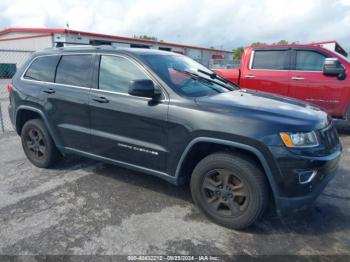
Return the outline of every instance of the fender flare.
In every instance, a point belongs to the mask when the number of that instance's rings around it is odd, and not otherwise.
[[[176,180],[179,180],[180,171],[184,161],[188,153],[192,147],[196,144],[200,142],[207,142],[217,144],[230,146],[236,148],[245,150],[250,152],[254,154],[259,160],[264,170],[272,190],[275,201],[278,196],[277,184],[276,186],[275,180],[273,176],[272,171],[265,157],[261,152],[261,151],[254,147],[249,145],[227,140],[217,139],[218,138],[202,137],[197,137],[190,142],[187,146],[182,154],[176,169],[175,176]]]
[[[39,114],[44,122],[45,125],[57,148],[61,148],[60,144],[57,139],[54,135],[54,133],[51,128],[47,119],[43,111],[35,107],[25,105],[21,105],[16,109],[15,118],[15,122],[14,120],[16,130],[18,133],[17,127],[17,123],[18,115],[21,110],[26,110],[34,112]]]

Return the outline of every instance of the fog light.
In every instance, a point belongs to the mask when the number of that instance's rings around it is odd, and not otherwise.
[[[303,171],[299,173],[299,183],[301,184],[305,184],[309,183],[314,179],[317,174],[317,170],[310,170],[306,171]]]

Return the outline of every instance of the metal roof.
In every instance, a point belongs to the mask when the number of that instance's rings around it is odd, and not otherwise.
[[[0,35],[4,35],[10,33],[16,32],[17,33],[35,33],[44,34],[41,36],[45,36],[48,34],[72,34],[80,36],[87,36],[99,38],[104,38],[114,40],[137,42],[139,43],[154,44],[174,47],[195,49],[199,50],[217,52],[232,53],[231,51],[215,49],[201,47],[181,44],[172,43],[155,40],[151,40],[141,39],[129,37],[117,36],[105,34],[96,33],[80,31],[68,29],[60,28],[21,28],[13,27],[11,28],[7,28],[0,31]],[[0,39],[1,41],[21,39],[25,39],[25,37],[15,37],[6,39]],[[35,35],[30,37],[36,37]]]

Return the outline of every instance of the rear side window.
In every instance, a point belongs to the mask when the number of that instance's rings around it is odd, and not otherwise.
[[[112,56],[101,56],[99,78],[99,89],[123,93],[128,93],[129,85],[130,81],[134,80],[149,79],[145,73],[138,67],[133,63],[127,59],[122,57]]]
[[[34,60],[26,72],[24,76],[25,79],[40,81],[49,82],[54,82],[56,66],[60,58],[60,56],[45,56],[43,57],[39,57]]]
[[[260,69],[279,70],[285,70],[288,62],[288,51],[286,50],[255,50],[254,53],[253,61],[251,67],[253,69]]]
[[[92,55],[64,55],[61,59],[57,69],[55,82],[57,83],[70,85],[87,87],[90,85],[91,71],[91,67]]]
[[[323,64],[326,57],[322,54],[317,52],[305,50],[298,50],[296,53],[296,70],[303,71],[322,71],[323,69]]]

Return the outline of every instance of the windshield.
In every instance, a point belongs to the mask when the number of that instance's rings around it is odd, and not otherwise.
[[[159,75],[173,90],[181,95],[192,97],[208,96],[220,93],[231,91],[234,87],[229,84],[224,84],[220,81],[212,79],[204,73],[213,74],[213,72],[197,62],[185,56],[169,53],[169,55],[157,54],[146,54],[141,56],[145,63],[151,67],[153,71]]]

